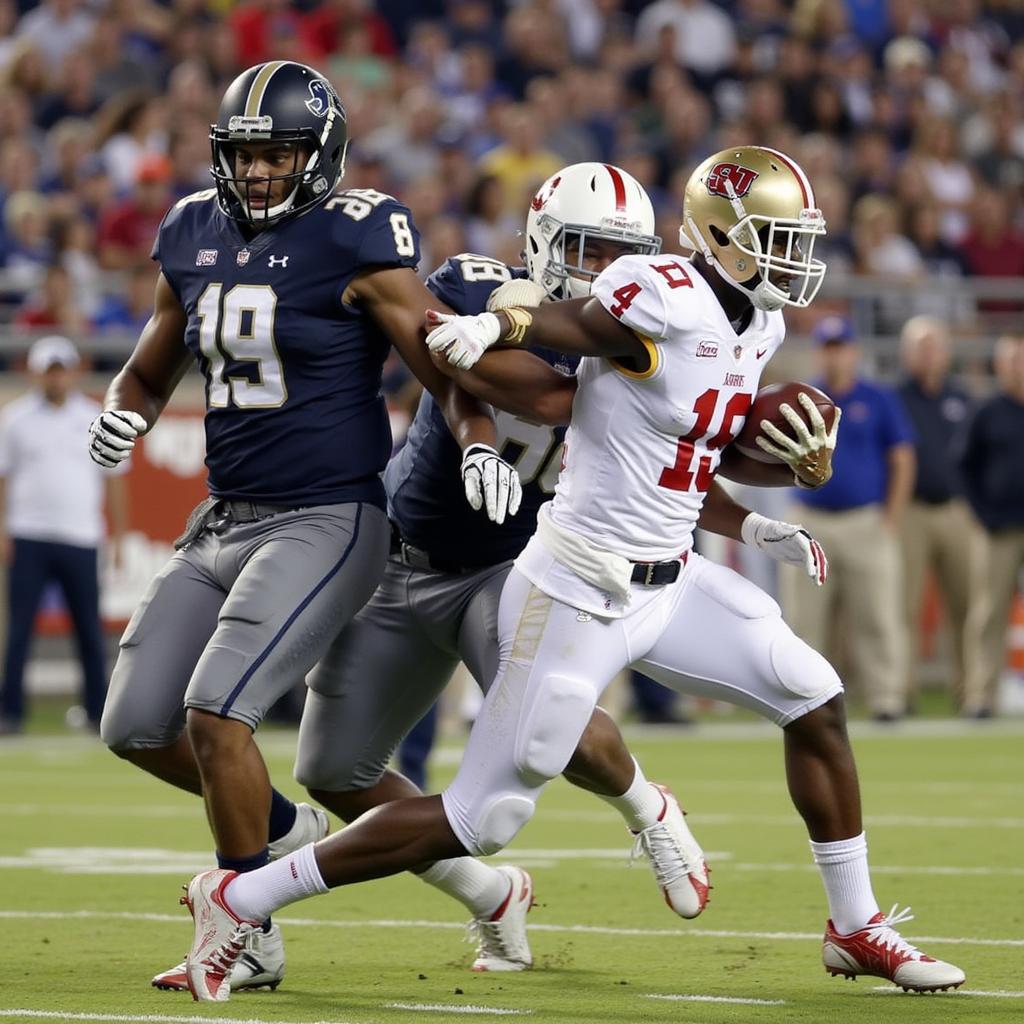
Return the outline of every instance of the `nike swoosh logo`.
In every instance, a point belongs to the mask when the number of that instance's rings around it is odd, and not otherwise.
[[[756,352],[756,358],[761,359],[767,352],[767,348]]]

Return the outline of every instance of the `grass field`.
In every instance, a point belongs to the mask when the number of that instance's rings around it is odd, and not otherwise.
[[[704,726],[693,732],[632,732],[628,738],[651,778],[670,784],[680,796],[714,869],[712,903],[698,922],[681,922],[665,908],[646,865],[627,870],[629,838],[605,805],[559,781],[544,794],[540,810],[506,855],[534,873],[538,902],[530,916],[536,968],[521,975],[470,974],[471,947],[462,943],[463,910],[408,876],[345,889],[282,911],[290,966],[279,991],[239,994],[226,1004],[194,1004],[187,994],[159,992],[148,985],[151,974],[176,962],[189,943],[190,919],[177,902],[180,884],[210,861],[208,832],[198,802],[151,780],[105,751],[96,740],[55,733],[0,741],[0,949],[0,1020],[349,1022],[484,1021],[524,1015],[537,1022],[735,1022],[1020,1021],[1024,1002],[1024,721],[968,725],[932,720],[897,728],[855,727],[877,895],[885,910],[896,900],[913,905],[917,918],[903,929],[933,955],[961,964],[969,977],[962,993],[914,997],[865,978],[853,984],[826,975],[819,960],[825,906],[800,823],[787,802],[777,735],[770,727],[742,723]],[[280,788],[298,796],[290,777],[293,732],[267,731],[263,747]],[[439,785],[449,777],[458,751],[444,748],[435,775]]]

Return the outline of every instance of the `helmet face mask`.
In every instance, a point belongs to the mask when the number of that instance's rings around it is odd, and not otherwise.
[[[607,227],[598,227],[582,224],[564,224],[549,217],[541,217],[541,232],[550,234],[550,255],[544,267],[544,278],[552,282],[552,288],[563,290],[569,298],[588,297],[593,283],[602,271],[587,268],[587,260],[594,255],[595,243],[604,243],[618,250],[616,256],[630,254],[657,254],[661,249],[661,240],[657,236]],[[546,282],[540,282],[546,289],[551,290]]]
[[[216,184],[221,210],[232,219],[262,227],[303,212],[327,199],[343,175],[347,138],[345,114],[334,87],[312,68],[290,61],[273,61],[251,68],[239,75],[224,94],[216,124],[211,126],[212,175]],[[283,173],[258,176],[240,173],[236,158],[238,149],[263,159],[268,153],[280,158]],[[283,190],[274,187],[282,179],[286,182]]]
[[[787,305],[802,308],[810,304],[822,284],[826,263],[813,257],[814,239],[827,233],[824,218],[814,204],[813,191],[802,169],[782,153],[762,147],[745,147],[715,154],[697,169],[687,183],[680,240],[687,247],[699,250],[727,283],[745,292],[756,309],[775,311]]]
[[[649,198],[639,182],[617,167],[599,163],[580,163],[563,168],[544,183],[533,200],[527,216],[524,261],[531,280],[543,287],[549,298],[554,300],[587,297],[600,271],[593,268],[594,258],[603,259],[608,255],[598,251],[612,245],[616,256],[629,253],[652,254],[660,252],[661,240],[654,232],[654,214]]]

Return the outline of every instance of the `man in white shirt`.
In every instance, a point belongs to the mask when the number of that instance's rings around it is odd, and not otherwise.
[[[106,475],[91,459],[80,439],[101,407],[76,389],[79,356],[71,340],[56,335],[38,339],[29,351],[28,368],[36,386],[0,411],[0,496],[6,512],[0,536],[0,558],[9,566],[7,647],[0,696],[0,735],[20,732],[24,722],[23,676],[35,619],[45,587],[50,581],[59,583],[74,626],[84,678],[83,703],[90,726],[97,730],[107,685],[99,607],[98,550],[104,535],[103,505],[109,501],[116,546],[125,528],[124,476]]]

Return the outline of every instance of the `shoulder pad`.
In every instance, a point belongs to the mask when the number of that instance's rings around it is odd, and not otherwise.
[[[350,251],[356,265],[376,265],[417,267],[420,257],[419,234],[408,208],[392,196],[372,189],[350,189],[336,193],[324,203],[322,209],[334,219],[331,225],[331,235],[338,245]]]
[[[495,259],[473,253],[463,253],[448,259],[430,275],[426,283],[429,290],[456,313],[472,315],[484,311],[491,292],[499,285],[526,272],[516,270]]]
[[[668,254],[623,256],[612,263],[595,281],[591,292],[611,314],[639,334],[655,340],[667,339],[671,329],[684,327],[690,309],[680,303],[678,298],[687,292],[699,302],[704,300],[703,290],[695,287],[696,272],[684,257]]]
[[[160,225],[151,253],[151,258],[161,261],[161,252],[171,252],[171,246],[167,244],[167,236],[176,231],[179,227],[187,225],[186,230],[190,229],[194,222],[196,213],[210,213],[209,203],[217,210],[217,188],[209,188],[189,194],[177,201],[166,213]]]

